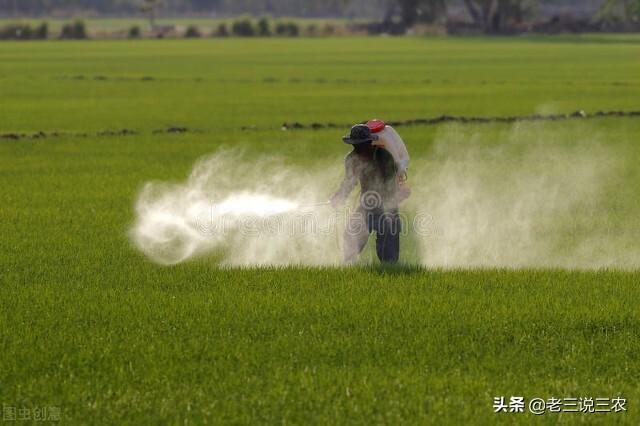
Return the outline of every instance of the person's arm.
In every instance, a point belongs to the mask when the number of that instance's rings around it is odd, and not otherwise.
[[[358,179],[352,159],[351,153],[345,159],[345,176],[339,188],[335,194],[331,197],[330,202],[333,207],[337,207],[343,204],[357,184]]]

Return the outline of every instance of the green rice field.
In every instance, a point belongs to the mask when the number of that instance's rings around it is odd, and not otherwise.
[[[0,49],[0,398],[4,416],[52,408],[61,424],[604,424],[637,424],[640,420],[640,269],[640,115],[629,114],[640,110],[640,38],[633,36],[502,38],[342,38],[1,42]],[[172,266],[155,263],[131,240],[139,194],[146,182],[185,183],[198,160],[230,151],[238,154],[213,176],[227,185],[273,183],[280,168],[288,178],[274,195],[285,196],[312,190],[314,197],[329,197],[342,179],[342,159],[349,149],[340,140],[352,124],[375,116],[393,122],[444,116],[464,118],[397,126],[413,157],[408,179],[414,193],[402,209],[411,217],[428,210],[436,231],[429,238],[408,229],[401,239],[401,264],[380,267],[370,243],[357,266],[341,266],[339,231],[316,247],[311,239],[261,240],[265,248],[250,253],[236,240]],[[587,413],[494,413],[494,397],[537,398],[626,398],[626,411]]]

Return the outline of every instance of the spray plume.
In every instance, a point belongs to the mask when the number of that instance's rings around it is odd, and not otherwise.
[[[606,267],[637,268],[640,263],[640,253],[632,219],[640,213],[632,194],[625,193],[620,184],[630,166],[624,144],[603,143],[592,128],[574,127],[564,130],[533,123],[520,123],[489,135],[483,135],[476,126],[447,125],[440,129],[429,152],[413,157],[410,172],[411,198],[401,206],[404,227],[401,260],[432,267],[553,267],[587,269]],[[342,236],[345,214],[313,203],[327,198],[337,186],[344,170],[341,157],[309,167],[297,167],[279,157],[248,158],[240,151],[222,150],[197,162],[186,182],[179,184],[153,182],[145,184],[136,203],[136,220],[129,235],[137,248],[154,261],[163,264],[176,264],[198,256],[214,254],[217,262],[226,265],[338,265],[342,256],[337,242]],[[428,229],[418,226],[416,219],[429,217]],[[615,214],[621,207],[625,214]]]
[[[335,230],[331,229],[330,221],[334,220],[333,212],[325,206],[317,206],[313,203],[328,196],[324,182],[337,182],[340,175],[340,160],[335,161],[333,167],[321,167],[313,170],[285,165],[285,158],[265,157],[251,161],[238,150],[222,150],[197,162],[185,184],[171,184],[152,182],[145,184],[136,204],[137,221],[129,232],[134,244],[151,259],[162,264],[175,264],[212,251],[222,255],[222,263],[232,265],[275,265],[304,264],[323,265],[337,263],[342,256],[336,248]]]

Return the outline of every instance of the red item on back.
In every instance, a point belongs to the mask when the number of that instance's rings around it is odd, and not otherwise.
[[[386,126],[385,122],[379,119],[372,119],[367,122],[367,125],[371,133],[377,133],[383,130],[384,130],[385,126]]]

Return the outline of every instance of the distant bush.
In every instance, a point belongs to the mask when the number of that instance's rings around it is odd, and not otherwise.
[[[0,28],[0,39],[9,40],[23,40],[46,39],[48,34],[48,27],[46,23],[43,23],[34,29],[28,25],[18,24],[13,24]]]
[[[264,17],[260,18],[257,24],[258,35],[264,37],[269,36],[271,35],[270,24],[268,18]]]
[[[232,33],[237,36],[246,37],[250,37],[255,35],[255,30],[252,23],[250,19],[243,19],[235,21],[232,25]]]
[[[34,34],[34,32],[30,26],[26,25],[19,27],[18,33],[20,34],[19,39],[28,40],[32,39]]]
[[[214,34],[213,35],[217,37],[227,37],[229,36],[229,32],[225,23],[220,23],[217,28]]]
[[[75,21],[73,25],[75,36],[78,39],[84,39],[88,38],[87,36],[86,29],[85,25],[83,21],[78,20],[76,21]]]
[[[60,38],[65,39],[72,39],[76,37],[74,37],[74,33],[73,26],[70,24],[64,24],[61,31]]]
[[[87,37],[86,28],[84,22],[80,20],[74,21],[76,22],[65,24],[62,28],[60,39],[86,39]]]
[[[21,33],[21,38],[27,40],[31,39],[32,37],[33,32],[30,26],[24,26]]]
[[[314,36],[318,35],[318,28],[316,24],[311,24],[307,26],[305,31],[306,35],[313,37]]]
[[[292,22],[282,23],[283,22],[276,24],[276,34],[280,36],[285,36],[294,37],[298,36],[300,32],[299,27],[296,23]]]
[[[287,31],[286,24],[282,23],[278,23],[275,28],[275,32],[278,36],[282,36],[285,35],[286,31]]]
[[[355,34],[359,35],[364,34],[372,36],[384,34],[393,35],[404,35],[407,31],[406,26],[400,22],[382,22],[375,21],[371,22],[361,22],[348,25],[347,30],[351,35]],[[415,25],[412,29],[415,33],[420,27],[420,33],[432,31],[437,27],[435,25],[429,26],[422,24],[420,25]]]
[[[43,22],[35,29],[34,34],[34,38],[43,40],[48,38],[48,24],[45,22]]]
[[[29,26],[25,25],[8,25],[0,29],[0,39],[9,40],[28,40],[31,36],[31,30]]]
[[[300,30],[299,25],[292,22],[293,23],[289,23],[288,28],[289,26],[289,35],[293,37],[297,37],[300,33]]]
[[[336,27],[333,25],[329,23],[327,23],[324,27],[322,31],[322,34],[326,36],[331,36],[335,34],[336,32]]]
[[[185,37],[188,38],[197,38],[201,37],[201,34],[198,28],[199,27],[193,26],[195,25],[190,25],[187,29],[185,33]]]
[[[133,26],[129,29],[128,34],[128,38],[133,39],[140,38],[141,34],[141,31],[139,26]]]

